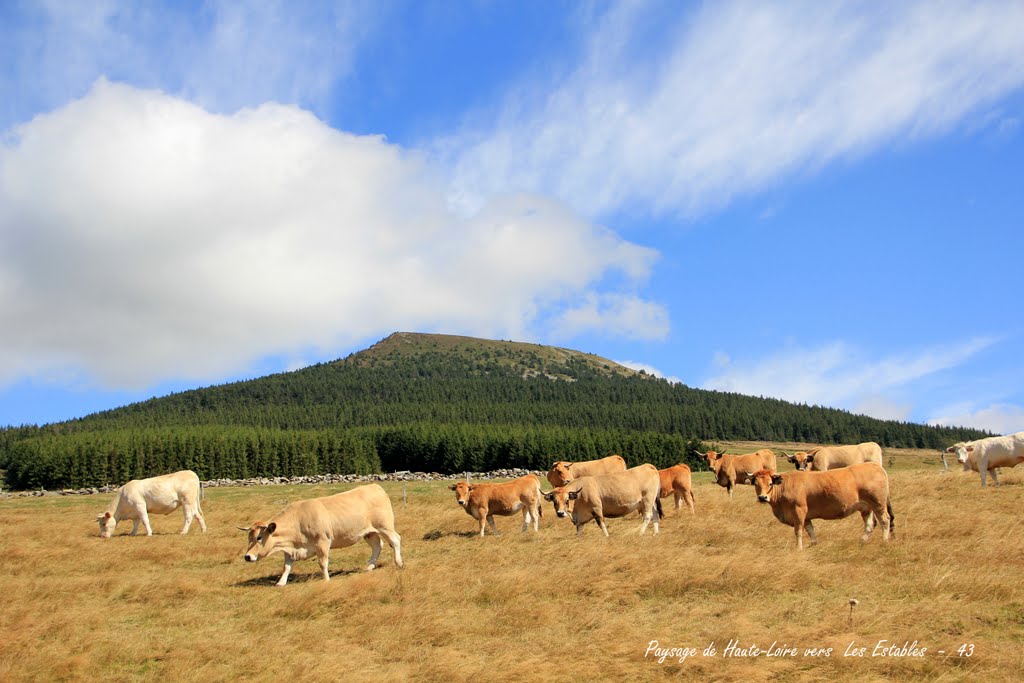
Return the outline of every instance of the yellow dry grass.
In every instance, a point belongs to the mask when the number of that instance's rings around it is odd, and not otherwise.
[[[1,500],[0,680],[209,681],[252,679],[465,681],[562,679],[632,681],[682,676],[715,680],[1020,680],[1024,675],[1024,538],[1020,524],[1024,468],[1004,472],[1004,487],[981,489],[976,476],[938,467],[896,468],[891,477],[898,538],[887,547],[879,535],[862,547],[859,516],[817,524],[820,544],[798,554],[791,529],[779,524],[748,487],[739,487],[734,502],[704,474],[695,475],[696,516],[670,512],[659,537],[636,537],[637,518],[609,521],[612,538],[605,539],[592,524],[578,540],[571,525],[546,509],[539,534],[519,534],[520,518],[498,518],[501,537],[474,538],[475,521],[459,509],[443,483],[409,483],[407,507],[402,504],[402,483],[387,483],[404,543],[406,568],[399,572],[387,547],[377,572],[361,573],[370,552],[365,544],[331,552],[332,582],[322,582],[314,559],[298,563],[287,588],[273,588],[282,566],[277,555],[256,565],[243,563],[244,537],[234,527],[275,514],[287,501],[333,493],[343,486],[292,486],[208,490],[204,507],[211,531],[180,536],[181,515],[154,518],[154,537],[130,537],[124,522],[113,539],[99,539],[93,518],[108,497],[53,497]],[[724,650],[733,638],[743,647],[796,646],[796,657],[725,657]],[[870,656],[880,640],[928,648],[923,658]],[[654,639],[663,648],[697,648],[685,661],[644,655]],[[864,657],[843,656],[851,642],[868,649]],[[832,648],[831,657],[804,654],[812,648]],[[971,657],[955,655],[960,645],[974,645]],[[859,600],[850,624],[849,598]],[[717,655],[701,656],[713,641]]]

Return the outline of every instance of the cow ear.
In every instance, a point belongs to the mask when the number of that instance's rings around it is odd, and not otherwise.
[[[974,450],[974,446],[966,446],[966,451],[969,452],[973,452]]]
[[[722,458],[724,454],[724,452],[718,453],[720,452],[716,452],[715,455],[715,459],[717,460]]]
[[[453,485],[448,486],[449,490],[454,491],[456,490],[456,485],[453,484]]]
[[[568,498],[571,500],[576,500],[578,496],[579,492],[580,491],[572,491],[568,493]]]
[[[272,522],[266,527],[267,533],[268,535],[272,534],[276,529],[276,522]]]
[[[771,476],[771,482],[776,485],[781,485],[783,482],[783,477],[780,475],[776,474]]]
[[[806,462],[810,463],[814,461],[814,457],[815,457],[813,453],[806,455]]]
[[[112,517],[112,514],[108,511],[103,514],[104,519],[108,519]]]
[[[542,493],[543,498],[547,501],[552,501],[554,496],[553,492],[549,492],[547,493]]]

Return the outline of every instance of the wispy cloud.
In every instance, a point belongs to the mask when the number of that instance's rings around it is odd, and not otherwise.
[[[679,377],[673,376],[667,376],[661,371],[655,367],[648,364],[636,361],[626,360],[617,360],[616,363],[625,367],[638,371],[642,370],[648,374],[657,377],[666,379],[669,382],[675,384],[681,384],[684,382]]]
[[[51,110],[85,94],[98,76],[165,91],[193,100],[209,110],[224,113],[270,101],[299,104],[322,114],[337,86],[352,73],[359,44],[384,20],[386,5],[359,1],[339,3],[296,3],[272,0],[255,4],[212,0],[202,3],[198,12],[192,3],[147,3],[102,0],[86,2],[43,2],[10,9],[10,16],[0,23],[0,53],[6,66],[0,68],[0,92],[11,93],[0,107],[0,128],[29,119],[34,113]]]
[[[0,354],[0,382],[74,371],[112,387],[139,387],[168,377],[209,379],[244,370],[249,362],[273,353],[285,357],[344,346],[393,329],[434,330],[499,337],[530,338],[543,329],[618,331],[622,325],[638,338],[662,335],[667,324],[665,309],[636,295],[658,255],[579,217],[562,204],[530,194],[508,195],[488,203],[472,216],[455,215],[446,207],[447,184],[421,156],[376,137],[340,133],[300,108],[270,104],[224,116],[163,93],[100,81],[87,96],[13,130],[0,147]]]
[[[998,341],[990,337],[980,337],[956,344],[938,346],[881,358],[871,358],[849,344],[839,341],[814,348],[792,347],[767,357],[730,362],[703,383],[704,388],[775,397],[792,402],[842,407],[886,419],[906,419],[911,407],[888,396],[890,392],[929,375],[958,366]]]
[[[1024,407],[1014,405],[998,403],[979,408],[970,403],[963,403],[942,408],[936,412],[939,416],[928,420],[928,424],[952,426],[970,426],[990,431],[999,434],[1008,434],[1024,431]]]
[[[679,16],[659,3],[619,3],[582,28],[590,32],[589,49],[578,64],[565,66],[547,81],[526,83],[511,92],[496,111],[474,113],[462,131],[437,146],[457,175],[454,203],[466,209],[506,190],[544,190],[588,215],[600,216],[625,207],[670,214],[697,214],[834,161],[860,156],[893,141],[921,139],[943,132],[1024,83],[1024,3],[1006,2],[794,3],[736,1],[706,3],[694,12]],[[654,16],[668,27],[651,32]]]

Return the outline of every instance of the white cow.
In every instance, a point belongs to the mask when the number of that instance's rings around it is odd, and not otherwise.
[[[998,486],[997,468],[1004,467],[1013,467],[1024,461],[1024,432],[1018,432],[1011,435],[987,438],[974,441],[958,443],[947,449],[946,453],[956,453],[958,461],[962,464],[964,471],[978,471],[981,479],[981,485],[985,488],[987,474],[991,473],[995,485]]]
[[[119,521],[129,519],[133,521],[131,535],[136,536],[140,522],[144,527],[148,536],[153,535],[148,514],[169,514],[181,506],[184,516],[183,535],[188,532],[193,519],[197,519],[203,532],[207,529],[200,502],[204,494],[199,478],[193,471],[185,470],[170,474],[139,480],[131,480],[120,488],[105,512],[97,516],[101,537],[108,538],[112,535]]]

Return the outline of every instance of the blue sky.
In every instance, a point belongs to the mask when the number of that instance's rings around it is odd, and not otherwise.
[[[0,14],[0,424],[48,423],[188,388],[291,369],[357,352],[395,330],[454,333],[562,345],[591,352],[695,386],[832,406],[884,418],[979,427],[1002,433],[1024,429],[1024,343],[1018,262],[1024,250],[1024,4],[1017,2],[795,3],[559,2],[135,3],[3,2]]]

